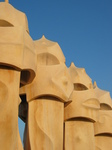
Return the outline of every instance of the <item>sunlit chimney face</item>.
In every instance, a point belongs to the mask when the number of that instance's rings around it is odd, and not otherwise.
[[[95,134],[96,135],[100,135],[104,134],[108,135],[112,135],[112,101],[110,95],[110,93],[108,91],[102,90],[99,88],[98,89],[96,82],[95,84],[95,88],[94,86],[95,93],[96,93],[98,98],[100,102],[100,109],[98,115],[99,113],[99,116],[98,121],[94,124]]]
[[[100,110],[99,113],[99,117],[98,121],[94,124],[95,131],[95,135],[104,134],[112,135],[112,110],[107,110],[109,111],[105,110]]]
[[[9,86],[5,85],[7,84],[1,81],[0,82],[0,104],[1,112],[2,114],[2,110],[5,109],[5,105],[8,99],[9,92],[8,87]],[[1,102],[4,100],[4,103]],[[1,71],[1,70],[0,69],[0,71]]]
[[[34,41],[36,51],[37,55],[37,65],[47,65],[45,66],[51,65],[55,65],[63,63],[65,63],[65,57],[60,47],[57,42],[49,41],[51,40],[46,39],[44,35],[43,35],[41,39]]]
[[[38,54],[37,57],[37,65],[41,65],[46,66],[56,65],[60,64],[59,60],[53,55],[48,53],[40,53],[42,54]]]
[[[92,83],[91,79],[87,74],[84,68],[79,68],[74,65],[74,63],[71,63],[70,67],[69,68],[70,76],[71,74],[71,79],[74,85],[74,90],[79,91],[88,90],[86,89],[91,89],[92,87]]]
[[[65,107],[65,120],[75,118],[73,119],[78,118],[83,118],[83,119],[85,118],[86,119],[94,122],[98,120],[98,111],[100,108],[100,104],[95,94],[93,89],[89,90],[79,91],[73,91],[72,96],[71,94],[71,98],[72,102],[69,105]]]
[[[28,32],[29,34],[28,23],[27,18],[25,14],[22,12],[16,9],[11,5],[7,2],[9,1],[7,0],[6,1],[7,3],[1,2],[0,5],[0,27],[18,27],[22,28]]]
[[[84,85],[80,83],[74,83],[74,90],[79,91],[87,90],[88,88]]]
[[[35,79],[37,90],[37,94],[38,96],[45,95],[53,95],[51,96],[56,97],[63,101],[68,101],[68,99],[70,95],[73,90],[73,85],[70,79],[70,77],[67,67],[66,68],[65,64],[61,64],[57,65],[50,65],[44,66],[46,65],[41,65],[37,67],[37,78]],[[41,89],[40,87],[41,84]]]

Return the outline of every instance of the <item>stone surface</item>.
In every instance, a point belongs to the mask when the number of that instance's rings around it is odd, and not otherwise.
[[[94,139],[95,141],[93,134],[94,134],[94,130],[93,123],[86,120],[82,120],[81,122],[81,119],[77,120],[73,119],[75,120],[65,122],[65,150],[95,150],[95,144]]]
[[[110,96],[110,93],[107,91],[103,90],[99,88],[98,87],[95,81],[94,84],[94,89],[97,96],[100,102],[101,108],[103,110],[111,110],[112,108],[112,100]]]
[[[0,64],[2,65],[9,66],[17,70],[21,71],[21,84],[23,85],[29,83],[34,79],[36,70],[36,59],[34,43],[27,31],[27,27],[28,25],[25,14],[17,10],[8,3],[1,2],[0,5],[0,46]],[[7,14],[11,13],[10,14],[10,15]]]
[[[75,66],[73,62],[72,62],[69,68],[69,70],[71,77],[72,81],[74,84],[74,89],[77,90],[84,90],[92,88],[92,80],[91,79],[87,74],[84,68],[79,68]]]
[[[39,149],[42,150],[63,150],[63,116],[64,108],[63,103],[58,101],[59,100],[54,98],[50,97],[52,98],[43,98],[31,101],[32,102],[29,102],[28,118],[28,122],[27,124],[28,128],[28,132],[26,132],[26,137],[28,138],[29,136],[29,139],[26,140],[25,145],[25,150],[27,150],[27,144],[29,140],[30,142],[30,149],[33,150]],[[30,135],[27,136],[27,133],[28,134]]]
[[[84,68],[78,68],[72,62],[69,68],[65,65],[65,57],[60,47],[57,42],[50,41],[43,36],[40,40],[33,41],[29,33],[27,17],[24,13],[18,10],[11,5],[10,5],[8,0],[4,2],[0,2],[0,150],[23,150],[22,142],[21,141],[18,126],[18,110],[19,112],[19,117],[25,122],[24,143],[24,149],[27,150],[99,150],[112,150],[112,100],[108,91],[105,91],[98,88],[95,81],[93,86],[91,78],[87,74]]]
[[[96,149],[94,150],[112,150],[112,136],[107,136],[104,135],[100,136],[96,136],[95,139]]]
[[[35,98],[37,98],[41,96],[48,95],[52,96],[57,97],[61,100],[59,101],[63,101],[67,102],[73,88],[73,84],[72,84],[68,70],[65,64],[61,64],[57,65],[43,66],[38,66],[37,72],[37,76],[32,83],[25,87],[22,87],[20,90],[20,92],[22,92],[26,90],[23,88],[26,88],[27,96],[27,101],[29,101]]]
[[[20,88],[20,95],[26,94],[26,100],[28,103],[28,118],[26,119],[25,142],[25,150],[30,149],[37,149],[37,148],[45,150],[55,150],[60,149],[58,150],[63,150],[63,138],[64,106],[64,102],[66,102],[70,101],[69,98],[73,89],[73,84],[70,77],[69,71],[65,64],[64,65],[65,59],[65,58],[58,44],[49,40],[48,40],[43,36],[40,40],[36,41],[35,40],[35,45],[37,56],[37,73],[36,71],[37,76],[36,77],[30,85],[24,86]],[[27,145],[31,145],[29,147]]]
[[[18,147],[18,109],[19,101],[18,96],[19,98],[19,92],[20,76],[20,72],[12,69],[10,69],[6,67],[0,67],[0,136],[0,146],[2,150],[17,150],[15,149],[19,150]]]
[[[105,110],[100,110],[99,113],[99,117],[98,121],[94,124],[95,130],[95,135],[103,134],[107,134],[112,135],[112,110],[107,110],[109,111]]]
[[[37,40],[34,41],[36,49],[37,57],[37,65],[54,65],[62,63],[65,63],[65,57],[60,47],[57,42],[54,42],[45,38],[44,34],[41,39]]]
[[[99,149],[104,150],[108,150],[106,149],[111,150],[112,148],[112,143],[111,145],[112,141],[112,101],[110,95],[110,93],[106,91],[102,90],[97,87],[96,82],[94,86],[95,90],[95,91],[99,100],[100,100],[100,104],[101,106],[99,112],[99,117],[98,121],[94,123],[94,128],[95,140],[96,150]]]
[[[65,107],[64,111],[65,127],[65,150],[69,150],[69,148],[72,150],[80,150],[84,149],[89,150],[93,150],[95,149],[94,134],[94,127],[93,122],[97,121],[98,119],[98,111],[100,107],[100,104],[95,94],[93,89],[88,89],[90,90],[76,91],[74,90],[71,97],[72,101],[71,103],[66,106]]]
[[[1,87],[0,94],[0,108],[1,106],[0,113],[0,149],[5,150],[22,150],[23,148],[20,138],[18,126],[18,106],[20,102],[19,93],[19,89],[20,85],[24,85],[29,83],[33,80],[35,76],[36,66],[36,57],[35,52],[34,43],[28,32],[28,25],[27,21],[26,16],[25,14],[17,10],[6,1],[7,2],[1,2],[0,5],[0,89]]]
[[[25,13],[22,12],[13,7],[12,5],[8,3],[0,2],[0,26],[5,27],[21,27],[28,32],[29,32],[28,25],[27,17],[26,17]],[[7,0],[6,0],[7,2],[9,1]]]
[[[85,70],[80,68],[76,68],[74,64],[72,63],[69,69],[73,84],[74,84],[74,89],[70,97],[70,99],[73,101],[67,105],[65,105],[64,111],[65,129],[65,133],[64,150],[83,150],[81,149],[88,150],[95,150],[94,128],[94,124],[93,123],[98,120],[98,112],[100,108],[100,104],[98,99],[97,98],[95,91],[93,88],[92,83],[90,77],[86,74]]]
[[[76,91],[74,90],[70,98],[72,101],[69,105],[65,106],[64,113],[64,119],[67,120],[74,118],[85,118],[92,121],[93,122],[98,120],[98,111],[100,108],[100,104],[95,94],[94,89],[88,89],[90,90]]]

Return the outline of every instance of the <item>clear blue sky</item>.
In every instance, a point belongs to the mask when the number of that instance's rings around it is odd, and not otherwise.
[[[66,64],[69,68],[70,63],[73,62],[78,67],[85,67],[87,74],[91,77],[92,81],[96,81],[99,88],[106,90],[110,92],[112,98],[112,0],[54,0],[27,0],[29,1],[23,0],[9,0],[10,4],[11,4],[17,9],[22,11],[26,13],[28,20],[30,33],[31,37],[35,40],[40,39],[44,34],[47,39],[58,42],[66,58]],[[20,130],[21,138],[22,136],[23,124],[19,120]]]

